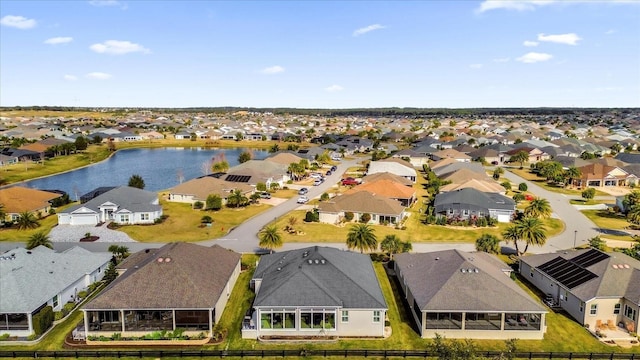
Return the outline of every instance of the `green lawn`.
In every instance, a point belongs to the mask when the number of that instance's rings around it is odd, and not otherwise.
[[[529,169],[507,168],[507,170],[527,180],[534,182],[539,186],[549,191],[569,195],[581,196],[582,190],[578,190],[576,189],[559,187],[548,184],[545,178],[540,177],[535,174],[530,172]],[[595,196],[610,196],[610,194],[603,192],[597,189]]]
[[[230,229],[240,224],[246,220],[268,209],[271,205],[261,204],[254,204],[239,209],[225,207],[217,212],[196,210],[192,209],[190,204],[170,202],[163,200],[159,201],[163,208],[163,213],[169,217],[161,224],[147,225],[135,225],[123,226],[118,229],[124,232],[136,241],[145,242],[195,242],[224,236]],[[201,227],[200,220],[205,215],[211,216],[214,221],[211,227]]]
[[[627,221],[625,217],[606,210],[585,210],[581,212],[595,223],[599,228],[615,230],[622,230],[632,225]],[[633,240],[632,236],[624,236],[618,235],[606,234],[601,237],[606,238],[617,240]]]
[[[23,230],[19,230],[16,228],[5,229],[5,228],[0,229],[0,241],[24,242],[28,241],[30,237],[34,234],[42,231],[46,234],[50,232],[53,227],[57,225],[57,215],[53,214],[55,215],[50,215],[43,219],[39,220],[40,225],[37,229]],[[73,205],[73,203],[55,209],[59,211],[67,208]]]
[[[609,204],[614,205],[611,200],[597,200],[589,199],[591,200],[577,199],[570,199],[569,203],[576,205],[590,205],[605,204]]]

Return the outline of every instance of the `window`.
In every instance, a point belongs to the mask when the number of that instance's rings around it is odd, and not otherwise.
[[[334,330],[336,329],[335,322],[335,310],[323,309],[313,309],[309,310],[301,310],[300,315],[300,329],[317,329]]]
[[[52,305],[53,303],[52,307],[55,308],[58,306],[59,300],[59,296],[57,295],[55,295],[52,300]]]
[[[635,320],[636,316],[636,310],[634,309],[630,306],[625,304],[625,308],[624,313],[625,317],[626,317],[632,320]]]
[[[451,215],[453,214],[453,209],[451,208],[448,209],[448,214]]]
[[[598,306],[597,304],[591,304],[590,307],[590,315],[595,315],[597,314],[597,310]]]
[[[341,322],[346,323],[349,321],[349,311],[342,311],[341,314]]]
[[[580,307],[579,311],[581,312],[585,311],[584,310],[585,303],[584,302],[580,302]]]
[[[469,214],[469,210],[468,209],[464,209],[463,211],[463,215],[466,216],[470,215]]]
[[[120,215],[120,222],[123,223],[128,223],[129,221],[129,215],[127,214],[122,214],[124,215]]]
[[[150,219],[150,215],[148,213],[145,213],[141,214],[141,220],[146,221],[148,221]]]
[[[615,304],[613,313],[617,315],[618,314],[620,314],[621,308],[621,304],[617,303],[619,304]]]
[[[375,323],[379,323],[381,319],[381,311],[377,310],[373,311],[373,322]]]

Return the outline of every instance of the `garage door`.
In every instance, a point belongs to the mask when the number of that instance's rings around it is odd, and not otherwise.
[[[73,225],[96,225],[97,223],[97,215],[93,214],[88,214],[86,215],[72,215],[72,218],[70,224]]]
[[[498,222],[506,223],[510,221],[510,217],[509,215],[499,214],[497,217]]]

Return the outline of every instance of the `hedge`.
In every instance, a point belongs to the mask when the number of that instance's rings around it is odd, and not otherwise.
[[[54,314],[53,310],[51,306],[46,306],[38,313],[32,317],[34,331],[36,335],[40,335],[44,333],[52,324],[54,320]]]

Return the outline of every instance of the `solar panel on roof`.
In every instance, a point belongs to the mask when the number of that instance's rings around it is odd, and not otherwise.
[[[538,267],[539,270],[545,273],[566,287],[572,289],[598,276],[575,263],[559,256]]]
[[[609,258],[609,255],[606,254],[594,249],[590,249],[590,250],[571,259],[572,262],[584,268],[591,266]]]
[[[234,182],[238,182],[245,183],[249,181],[251,177],[252,176],[242,175],[229,175],[224,179],[227,181]]]

